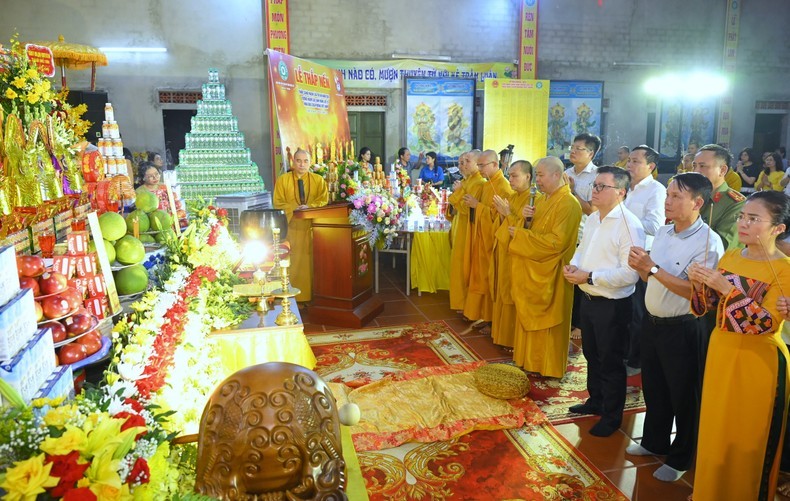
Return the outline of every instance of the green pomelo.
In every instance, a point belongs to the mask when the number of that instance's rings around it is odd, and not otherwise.
[[[109,263],[113,263],[116,259],[116,253],[114,245],[111,241],[104,240],[104,244],[108,258]]]
[[[172,225],[172,220],[169,214],[164,211],[160,210],[156,210],[149,214],[150,224],[150,228],[153,230],[159,231],[167,229]]]
[[[126,223],[124,219],[120,214],[113,212],[106,212],[98,217],[103,237],[107,240],[118,240],[126,234]]]
[[[148,231],[150,227],[150,223],[149,218],[146,213],[139,209],[130,213],[126,216],[126,220],[127,232],[132,235],[134,231],[134,222],[137,221],[138,223],[138,230],[140,233]]]
[[[145,250],[142,242],[130,235],[126,235],[115,243],[116,260],[122,264],[129,265],[141,263],[145,257]]]
[[[177,238],[175,233],[173,229],[168,229],[156,234],[155,237],[156,242],[160,243],[164,243],[169,242]]]
[[[88,245],[88,246],[87,250],[89,254],[91,253],[95,253],[96,251],[95,241],[93,240],[91,240]]]
[[[157,210],[159,203],[158,197],[143,186],[140,186],[136,191],[136,197],[135,204],[138,210],[144,211],[146,214]]]
[[[148,243],[154,243],[155,239],[153,235],[147,234],[141,234],[139,238],[141,242],[145,244]]]
[[[117,290],[120,295],[124,295],[135,294],[146,290],[148,283],[148,274],[145,268],[141,265],[135,265],[113,272]]]

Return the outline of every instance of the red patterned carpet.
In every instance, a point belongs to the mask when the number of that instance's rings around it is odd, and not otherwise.
[[[578,499],[615,500],[626,499],[605,476],[559,434],[546,419],[542,422],[507,431],[476,431],[451,440],[426,443],[407,443],[395,448],[357,453],[371,500],[442,500],[446,499],[477,500],[507,499],[554,500]],[[391,374],[427,367],[475,361],[476,357],[444,322],[429,322],[415,325],[309,335],[308,339],[318,360],[316,371],[328,381],[342,382],[358,387]],[[581,389],[567,389],[562,381],[557,387],[536,385],[535,394],[550,406],[557,417],[567,415],[567,407],[581,398],[576,394],[584,388],[583,379]],[[574,363],[573,373],[584,372],[584,364]],[[580,376],[572,374],[568,381],[576,381]]]

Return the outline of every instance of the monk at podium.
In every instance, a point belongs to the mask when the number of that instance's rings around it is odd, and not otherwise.
[[[515,303],[517,320],[515,329],[514,352],[514,362],[526,371],[539,373],[543,376],[560,378],[565,374],[570,336],[571,310],[573,302],[573,287],[564,278],[563,267],[569,263],[574,254],[582,212],[580,204],[572,194],[563,174],[564,165],[557,157],[547,157],[539,160],[536,165],[536,184],[543,194],[537,199],[534,207],[524,206],[521,213],[526,218],[533,217],[528,229],[521,226],[510,226],[509,231],[512,238],[510,243],[512,296]]]
[[[291,171],[279,177],[276,181],[273,197],[274,208],[283,210],[286,214],[288,222],[288,230],[287,239],[291,245],[290,262],[290,280],[293,286],[302,291],[295,299],[300,302],[310,301],[312,294],[313,265],[311,220],[293,219],[294,211],[315,207],[321,207],[327,205],[328,201],[327,185],[320,175],[309,172],[310,160],[308,153],[300,147],[293,157],[293,163]]]

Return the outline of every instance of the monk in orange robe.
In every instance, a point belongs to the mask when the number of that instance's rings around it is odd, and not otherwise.
[[[515,192],[507,200],[495,194],[493,200],[499,219],[494,221],[495,235],[493,257],[489,271],[489,280],[491,296],[493,300],[493,314],[491,332],[494,343],[500,345],[512,348],[514,344],[516,317],[516,311],[511,292],[511,263],[509,249],[511,238],[508,228],[511,226],[522,227],[524,219],[522,213],[523,207],[530,203],[530,188],[532,177],[532,166],[528,161],[520,160],[513,163],[509,169],[509,178],[510,186]]]
[[[453,220],[450,235],[451,241],[450,294],[450,308],[457,311],[463,311],[469,283],[469,276],[471,268],[471,255],[473,222],[470,224],[470,212],[469,207],[462,199],[467,193],[477,198],[481,196],[483,186],[486,182],[481,175],[477,166],[477,160],[480,154],[480,150],[474,150],[464,154],[459,161],[459,169],[464,179],[453,186],[453,193],[447,198],[454,214],[447,218]]]
[[[537,200],[534,208],[527,205],[521,210],[524,217],[534,216],[528,230],[516,225],[508,227],[512,238],[510,244],[512,283],[512,294],[515,304],[517,317],[514,347],[514,362],[526,371],[539,373],[544,376],[561,378],[566,371],[574,287],[564,279],[563,267],[569,263],[574,254],[582,212],[579,202],[572,194],[563,174],[563,164],[557,157],[545,157],[536,163],[536,182],[543,194]]]
[[[485,150],[476,161],[481,174],[489,181],[483,186],[481,195],[479,199],[471,194],[465,194],[463,200],[475,213],[474,227],[469,229],[473,231],[469,287],[464,307],[464,315],[467,319],[491,322],[493,315],[493,301],[491,297],[489,282],[489,270],[491,263],[494,241],[494,221],[499,219],[492,200],[495,195],[505,198],[509,197],[514,193],[499,167],[498,154],[493,150]]]

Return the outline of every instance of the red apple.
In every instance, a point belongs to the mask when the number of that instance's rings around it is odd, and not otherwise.
[[[76,343],[71,343],[59,348],[60,351],[58,356],[61,364],[72,364],[81,360],[87,356],[87,350],[82,344]]]
[[[27,288],[32,289],[34,296],[38,296],[41,294],[40,289],[38,282],[35,278],[29,277],[19,277],[20,287],[23,288]]]
[[[41,275],[44,271],[44,260],[38,256],[22,255],[17,257],[17,265],[19,277],[35,277]]]
[[[102,344],[101,335],[97,332],[94,331],[86,334],[77,340],[76,342],[86,347],[86,351],[88,356],[92,355],[100,350]]]
[[[83,303],[83,296],[76,289],[72,288],[68,288],[59,294],[64,297],[68,300],[70,305],[70,309],[73,310],[82,307]]]
[[[63,320],[64,325],[69,337],[73,337],[89,330],[93,325],[93,318],[91,315],[79,314],[75,314]]]
[[[44,298],[41,302],[41,306],[45,317],[49,319],[59,318],[64,316],[70,312],[71,310],[69,302],[66,298],[58,294]]]
[[[44,315],[42,307],[39,301],[35,301],[35,307],[36,321],[39,322],[43,319]]]
[[[65,275],[55,272],[47,272],[42,275],[39,280],[40,289],[43,295],[55,294],[64,291],[68,288],[68,280]]]
[[[67,334],[66,329],[63,324],[57,321],[51,321],[44,323],[39,326],[41,329],[50,328],[54,343],[61,342],[67,338]]]

